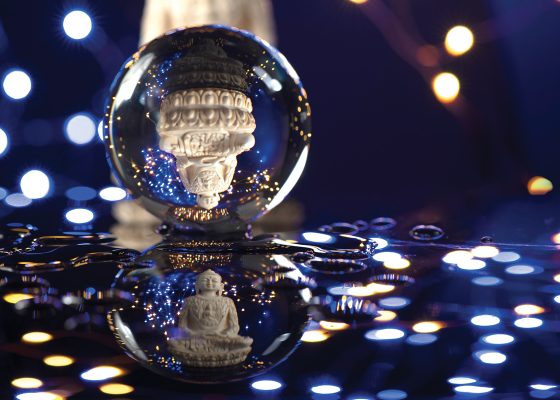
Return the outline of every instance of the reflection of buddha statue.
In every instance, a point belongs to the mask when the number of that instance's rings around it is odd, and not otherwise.
[[[207,270],[198,276],[195,285],[196,295],[187,298],[179,315],[179,326],[186,334],[185,338],[169,339],[169,349],[182,363],[188,366],[205,367],[220,367],[238,364],[244,361],[251,350],[252,338],[238,335],[239,326],[236,308],[232,299],[222,296],[223,284],[220,275],[211,270]]]
[[[179,175],[184,186],[188,191],[197,194],[197,204],[206,209],[211,209],[217,206],[220,198],[219,193],[226,191],[231,184],[237,163],[237,155],[249,150],[255,145],[255,139],[252,134],[256,126],[252,111],[252,103],[250,98],[246,96],[247,84],[245,80],[245,71],[241,62],[229,58],[224,51],[211,40],[201,40],[192,47],[188,55],[176,61],[168,73],[168,78],[165,84],[168,93],[161,103],[158,130],[161,149],[175,156]]]

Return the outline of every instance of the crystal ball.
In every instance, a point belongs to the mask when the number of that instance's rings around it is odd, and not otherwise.
[[[205,26],[171,31],[140,48],[121,68],[112,85],[103,125],[103,134],[109,161],[117,179],[146,209],[172,226],[187,230],[224,231],[241,230],[264,213],[278,205],[292,189],[302,173],[306,162],[311,134],[310,108],[306,93],[296,72],[280,52],[249,32],[222,26]]]
[[[268,371],[286,358],[298,346],[308,319],[308,302],[312,295],[309,283],[287,256],[264,254],[247,255],[222,253],[193,253],[159,246],[138,258],[136,268],[121,271],[114,284],[114,289],[126,294],[128,301],[114,308],[108,315],[109,324],[118,342],[131,357],[148,369],[174,379],[196,383],[222,383],[246,379]]]

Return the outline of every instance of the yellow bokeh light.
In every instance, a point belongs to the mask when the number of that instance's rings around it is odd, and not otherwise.
[[[415,332],[420,333],[431,333],[439,331],[443,326],[443,324],[439,322],[433,321],[422,321],[422,322],[415,323],[412,328]]]
[[[461,55],[465,53],[471,49],[474,43],[474,36],[472,32],[468,27],[459,25],[450,29],[447,34],[445,38],[445,47],[447,51],[450,55],[457,56]]]
[[[474,248],[471,250],[471,254],[475,257],[480,258],[490,258],[494,257],[499,254],[499,249],[493,246],[488,246],[484,245],[482,246],[478,246]]]
[[[349,296],[358,297],[365,297],[374,295],[376,293],[374,289],[369,287],[370,286],[356,286],[348,288],[347,292]]]
[[[20,377],[22,378],[18,378],[11,381],[12,386],[19,388],[26,389],[32,389],[41,387],[44,383],[40,380],[35,378],[29,377]]]
[[[386,322],[391,321],[396,318],[397,314],[395,312],[387,310],[380,310],[379,312],[378,310],[379,316],[376,317],[375,320],[381,322]]]
[[[459,94],[460,88],[460,83],[458,78],[454,74],[447,72],[443,72],[436,75],[432,82],[432,88],[438,100],[444,103],[448,103],[452,102],[456,99]]]
[[[348,329],[350,326],[349,324],[340,322],[324,321],[320,321],[319,323],[322,329],[336,331]]]
[[[321,330],[310,330],[303,333],[301,340],[304,342],[311,343],[321,342],[327,340],[329,337],[329,333]]]
[[[410,261],[404,258],[400,258],[398,259],[391,259],[384,262],[384,267],[391,269],[397,270],[404,269],[408,268],[410,265]]]
[[[514,308],[515,313],[519,315],[530,315],[544,313],[545,309],[539,306],[531,304],[521,304],[523,305],[519,305]]]
[[[3,300],[9,303],[14,304],[20,301],[25,300],[32,299],[33,295],[28,294],[24,293],[10,293],[3,296]]]
[[[374,293],[387,293],[395,289],[395,286],[388,284],[384,284],[376,283],[374,282],[367,285],[368,288],[370,288],[376,292]]]
[[[553,235],[551,239],[553,243],[558,244],[560,244],[560,233],[557,233]]]
[[[558,274],[553,277],[553,278],[556,282],[560,283],[560,274]]]
[[[369,0],[348,0],[351,2],[355,4],[363,4],[367,2]]]
[[[134,391],[133,387],[128,385],[117,383],[108,383],[110,384],[105,384],[99,387],[100,391],[106,394],[115,395],[121,395],[130,393]]]
[[[29,332],[23,335],[21,339],[23,341],[29,343],[41,343],[49,341],[53,338],[49,333],[43,332],[35,331],[37,332]]]
[[[553,190],[553,185],[551,181],[541,176],[535,176],[529,180],[527,186],[528,192],[532,195],[544,195],[548,193]]]
[[[74,363],[74,359],[70,357],[62,355],[52,355],[44,358],[43,361],[46,365],[54,367],[62,367],[70,365]]]

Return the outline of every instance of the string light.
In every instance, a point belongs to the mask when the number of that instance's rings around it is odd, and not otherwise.
[[[448,31],[445,38],[445,48],[449,54],[455,56],[459,56],[465,53],[471,49],[474,43],[474,36],[472,32],[468,27],[459,25],[455,26]]]
[[[438,100],[443,103],[451,103],[458,97],[460,89],[460,82],[458,78],[453,74],[448,72],[442,72],[435,76],[432,82],[432,88]]]

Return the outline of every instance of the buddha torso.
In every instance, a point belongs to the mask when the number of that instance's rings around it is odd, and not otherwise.
[[[186,299],[184,309],[187,313],[182,313],[179,320],[179,326],[191,333],[197,335],[214,334],[218,335],[233,334],[237,334],[236,326],[232,326],[231,318],[227,318],[230,313],[235,311],[233,301],[228,297],[208,296],[208,297],[197,295]]]

